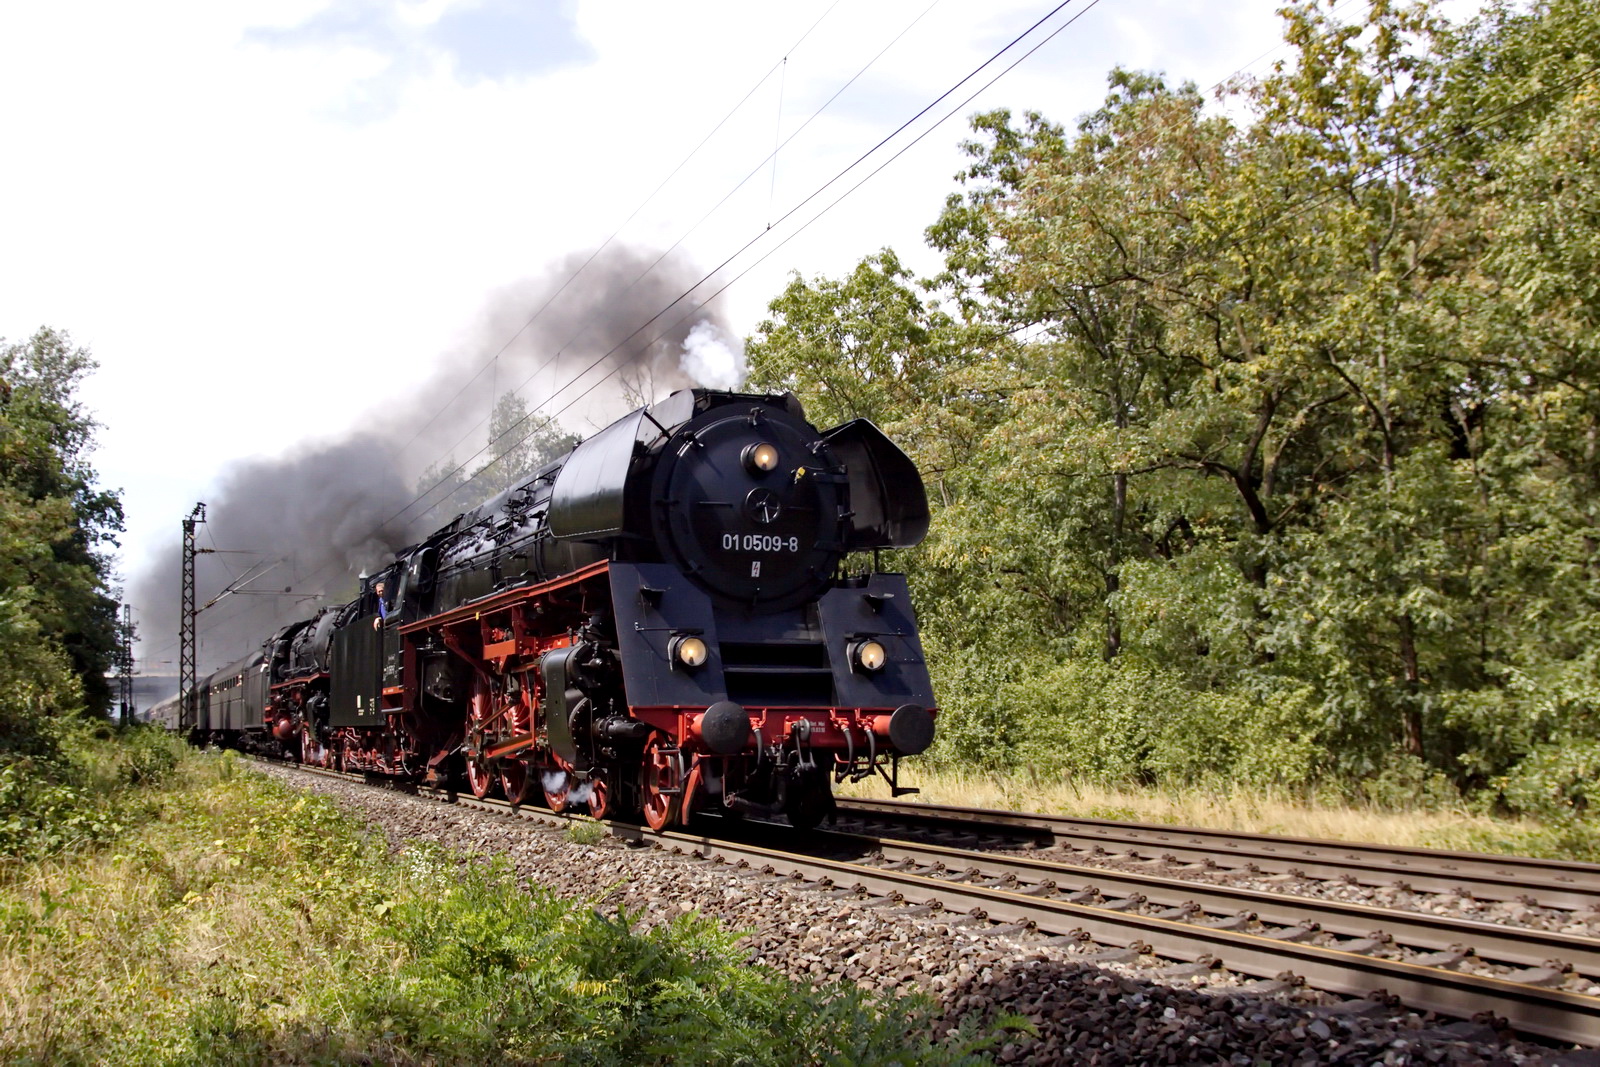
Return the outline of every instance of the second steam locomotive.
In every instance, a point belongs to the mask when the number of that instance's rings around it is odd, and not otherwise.
[[[583,803],[595,817],[638,814],[659,830],[702,812],[784,814],[795,826],[812,827],[832,809],[832,783],[881,773],[898,787],[898,759],[925,751],[934,737],[935,703],[904,577],[876,570],[877,550],[915,545],[927,532],[929,513],[922,479],[909,458],[866,419],[818,432],[793,396],[686,390],[625,416],[512,488],[397,554],[391,566],[363,578],[358,598],[282,628],[257,651],[204,680],[185,726],[201,739],[287,755],[312,764],[463,784],[482,797],[497,789],[515,804],[541,794],[556,811]],[[850,574],[851,559],[872,559],[872,567]]]

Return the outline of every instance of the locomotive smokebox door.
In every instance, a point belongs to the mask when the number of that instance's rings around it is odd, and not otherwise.
[[[710,409],[676,431],[653,472],[650,494],[653,537],[665,556],[726,606],[765,612],[788,610],[816,597],[831,579],[842,544],[841,503],[843,476],[814,449],[815,432],[771,405],[724,404]]]

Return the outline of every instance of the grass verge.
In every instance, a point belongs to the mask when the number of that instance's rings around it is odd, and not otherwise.
[[[101,844],[10,863],[0,881],[0,1061],[25,1064],[538,1063],[904,1064],[978,1062],[971,1052],[929,1043],[929,1004],[915,1000],[882,1002],[851,988],[800,987],[748,962],[734,935],[694,912],[652,930],[539,890],[519,889],[508,870],[427,847],[391,855],[385,843],[320,797],[291,791],[227,757],[184,755],[164,785],[144,789],[145,817]]]
[[[911,761],[901,767],[901,783],[923,791],[911,799],[934,803],[1295,836],[1600,862],[1600,828],[1586,816],[1548,822],[1525,818],[1501,818],[1419,793],[1411,803],[1392,796],[1384,803],[1354,802],[1343,796],[1288,794],[1223,785],[1144,789],[1065,780],[1042,780],[1022,774],[987,774]],[[887,798],[890,788],[879,778],[840,787],[840,795]]]

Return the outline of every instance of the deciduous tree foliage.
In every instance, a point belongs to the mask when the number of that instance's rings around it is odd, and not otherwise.
[[[103,807],[85,786],[89,774],[60,743],[82,724],[77,714],[104,715],[111,699],[105,675],[115,643],[116,601],[107,595],[111,566],[106,550],[123,523],[117,496],[99,488],[88,460],[95,425],[74,395],[93,364],[88,351],[75,347],[65,333],[43,328],[24,343],[0,344],[0,859],[92,837],[107,824]]]
[[[105,713],[110,696],[105,677],[115,647],[116,601],[108,595],[112,567],[107,551],[122,528],[122,510],[116,495],[99,487],[89,459],[96,425],[74,394],[94,365],[88,350],[74,346],[66,333],[44,327],[24,343],[0,344],[0,640],[7,663],[5,702],[24,694],[14,710],[25,717],[78,704],[80,698],[89,712]],[[63,651],[78,682],[66,686],[54,660]]]
[[[976,116],[968,167],[928,234],[946,269],[920,284],[884,249],[842,280],[795,278],[749,345],[755,382],[797,390],[823,419],[866,414],[909,443],[931,478],[936,514],[929,542],[908,557],[946,702],[945,753],[1118,777],[1191,779],[1216,774],[1290,783],[1365,775],[1401,763],[1570,812],[1600,762],[1595,606],[1600,578],[1600,13],[1573,1],[1494,7],[1466,27],[1448,26],[1428,8],[1376,1],[1358,24],[1339,24],[1326,4],[1288,8],[1285,33],[1296,54],[1263,78],[1226,87],[1226,110],[1153,74],[1113,70],[1105,103],[1069,131],[1037,114]]]

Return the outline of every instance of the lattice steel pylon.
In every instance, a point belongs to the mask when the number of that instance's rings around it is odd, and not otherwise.
[[[118,639],[118,653],[120,721],[124,726],[132,721],[134,710],[133,683],[134,663],[132,646],[133,638],[132,607],[125,602],[122,607],[122,616]]]
[[[180,710],[179,733],[186,733],[195,729],[198,720],[195,689],[197,684],[195,564],[195,527],[205,522],[205,503],[197,503],[189,516],[183,520],[182,599],[180,622],[180,661],[179,680]]]

